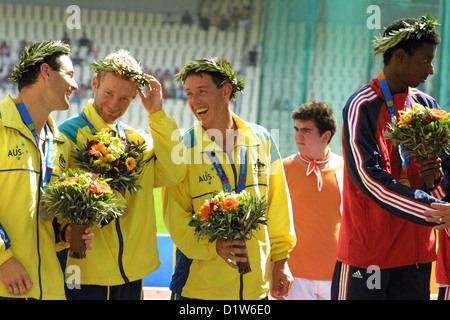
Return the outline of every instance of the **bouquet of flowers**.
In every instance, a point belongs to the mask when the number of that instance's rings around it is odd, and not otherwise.
[[[265,200],[256,197],[244,190],[238,194],[232,192],[216,191],[212,193],[209,200],[206,200],[198,212],[194,214],[189,223],[189,225],[195,228],[195,235],[200,239],[207,238],[211,243],[218,238],[225,238],[231,242],[235,240],[249,240],[260,227],[260,225],[266,225],[267,220],[266,213],[268,208],[268,204]],[[248,259],[246,263],[238,263],[240,275],[250,272],[251,270],[247,255],[243,255]]]
[[[129,191],[134,194],[140,187],[137,182],[140,173],[145,163],[143,159],[146,143],[137,144],[131,143],[127,140],[116,137],[114,133],[106,128],[104,128],[88,139],[86,146],[79,147],[75,153],[74,158],[79,167],[85,170],[93,172],[105,178],[110,179],[109,185],[116,191],[121,192]]]
[[[41,206],[40,215],[45,221],[56,217],[59,222],[72,224],[71,240],[70,247],[70,256],[74,258],[84,258],[86,248],[81,236],[86,228],[91,225],[120,216],[124,211],[124,206],[118,204],[113,191],[108,184],[108,179],[99,178],[95,173],[87,173],[79,169],[74,170],[69,169],[59,180],[48,186],[41,199]]]
[[[399,111],[400,116],[392,123],[388,123],[385,135],[385,139],[390,139],[395,148],[400,146],[403,153],[408,153],[418,159],[430,156],[440,156],[443,151],[450,153],[450,125],[449,114],[443,110],[425,107],[417,103],[412,108],[405,111]],[[434,181],[427,181],[425,186],[429,189],[434,188]]]

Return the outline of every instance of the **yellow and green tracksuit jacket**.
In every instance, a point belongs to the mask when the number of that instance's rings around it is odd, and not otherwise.
[[[198,122],[182,137],[187,150],[187,176],[180,185],[162,189],[164,220],[176,247],[174,274],[172,275],[171,288],[172,292],[183,297],[199,299],[263,299],[269,294],[270,262],[285,259],[296,243],[296,239],[293,226],[291,202],[285,178],[282,161],[278,150],[267,130],[260,126],[245,122],[233,114],[233,118],[238,128],[237,140],[231,158],[214,143]],[[198,212],[201,206],[214,190],[223,190],[222,180],[208,157],[212,152],[220,162],[232,189],[236,190],[239,183],[239,177],[243,164],[243,148],[247,148],[247,171],[245,185],[245,190],[259,197],[266,197],[270,205],[267,226],[261,226],[255,237],[246,242],[252,271],[242,276],[244,281],[241,285],[239,272],[229,266],[216,252],[216,242],[210,243],[206,240],[199,241],[194,235],[194,229],[188,225],[193,213]]]
[[[95,226],[94,231],[95,236],[92,245],[92,250],[87,251],[85,259],[72,259],[68,257],[66,268],[72,265],[77,265],[81,272],[81,284],[109,286],[118,285],[142,279],[157,269],[160,264],[157,242],[156,220],[154,206],[153,187],[176,185],[181,181],[185,174],[185,165],[173,165],[171,159],[171,151],[174,146],[181,143],[181,139],[171,140],[172,133],[178,130],[177,124],[173,118],[167,116],[164,109],[149,116],[151,138],[145,133],[131,128],[123,124],[127,138],[136,143],[140,143],[145,140],[148,145],[145,158],[150,160],[145,166],[137,183],[143,187],[133,196],[127,191],[125,195],[127,213],[103,227]],[[86,141],[92,135],[91,131],[82,115],[78,114],[62,123],[59,128],[73,143],[86,145]],[[84,111],[87,118],[97,131],[109,126],[98,114],[90,99]],[[66,282],[70,283],[76,279],[66,275]]]
[[[0,184],[1,188],[0,199],[0,265],[12,257],[16,259],[22,264],[29,275],[33,284],[32,289],[23,296],[14,296],[9,294],[4,284],[0,280],[0,297],[19,297],[39,299],[65,299],[64,284],[64,277],[55,252],[62,248],[59,243],[60,235],[59,231],[55,231],[52,221],[44,222],[39,216],[39,203],[41,196],[42,179],[41,160],[39,148],[30,130],[23,121],[12,97],[8,96],[0,102]],[[54,136],[52,181],[59,178],[68,168],[71,144],[58,130],[54,125],[53,121],[50,116],[47,121]]]

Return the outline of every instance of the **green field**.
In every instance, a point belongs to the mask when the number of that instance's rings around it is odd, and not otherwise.
[[[157,233],[163,233],[161,234],[168,233],[168,232],[164,224],[162,214],[162,209],[160,193],[161,193],[161,188],[155,188],[153,192],[154,192],[155,211],[156,215],[157,229]]]

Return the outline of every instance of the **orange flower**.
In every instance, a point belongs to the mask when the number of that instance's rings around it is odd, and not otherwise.
[[[68,178],[62,181],[62,185],[68,185],[74,183],[78,183],[80,179],[79,177],[68,177]]]
[[[129,157],[125,160],[125,164],[126,166],[128,171],[132,171],[136,166],[136,160],[134,158],[130,157]]]
[[[103,143],[100,143],[92,145],[89,151],[90,154],[95,156],[99,158],[106,156],[109,154],[106,147]]]
[[[414,119],[409,115],[406,117],[401,117],[398,122],[398,125],[408,124]]]
[[[433,108],[429,110],[430,115],[437,119],[443,119],[448,118],[448,113],[444,110],[442,110]]]
[[[210,204],[205,202],[200,209],[199,216],[200,216],[200,220],[205,220],[209,219],[211,213]]]
[[[235,209],[237,210],[239,206],[239,201],[236,199],[232,197],[226,197],[220,204],[220,209],[224,211],[226,211],[229,209]]]
[[[110,186],[102,182],[98,181],[96,184],[96,188],[98,193],[107,194],[113,194],[113,191]]]

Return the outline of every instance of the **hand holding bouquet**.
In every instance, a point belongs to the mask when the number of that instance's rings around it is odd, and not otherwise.
[[[77,164],[83,169],[97,174],[105,178],[110,179],[109,185],[115,190],[119,192],[124,192],[127,190],[134,194],[140,187],[137,182],[140,173],[145,163],[143,159],[146,147],[146,143],[137,144],[131,143],[116,136],[111,130],[104,128],[88,139],[86,146],[79,147],[74,157]]]
[[[85,252],[84,242],[81,237],[87,227],[116,217],[123,214],[124,206],[117,204],[113,191],[109,185],[107,179],[99,178],[95,173],[87,173],[78,169],[74,170],[70,169],[59,180],[48,186],[41,199],[41,216],[45,221],[56,217],[60,223],[72,223],[72,230],[70,248],[70,256],[74,258],[85,258]]]
[[[256,197],[244,190],[239,194],[220,191],[214,191],[209,200],[206,200],[198,212],[193,215],[189,225],[195,228],[195,234],[199,239],[203,239],[207,238],[210,243],[219,238],[224,238],[231,242],[235,240],[249,240],[260,227],[260,225],[266,225],[267,219],[266,215],[268,204],[264,199],[260,199]],[[247,255],[247,262],[243,263],[238,263],[240,275],[251,271]]]
[[[450,124],[449,115],[446,111],[438,109],[429,109],[417,103],[412,108],[405,111],[399,111],[400,117],[392,123],[388,123],[385,138],[391,140],[394,147],[400,146],[403,153],[408,153],[414,156],[420,161],[429,157],[439,157],[443,151],[449,153],[450,149]],[[430,189],[434,187],[434,178],[430,176],[433,181],[426,181],[426,188]]]

